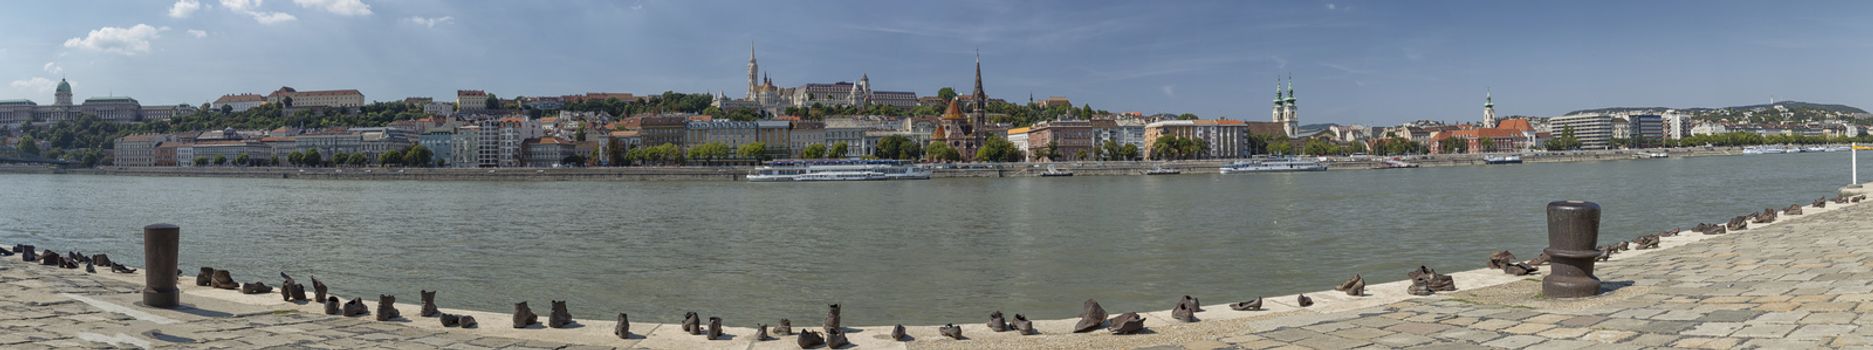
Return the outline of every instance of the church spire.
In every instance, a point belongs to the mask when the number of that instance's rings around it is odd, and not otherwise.
[[[982,104],[986,104],[987,100],[982,81],[981,64],[979,48],[976,53],[975,62],[974,87],[972,95],[978,105],[979,109]]]

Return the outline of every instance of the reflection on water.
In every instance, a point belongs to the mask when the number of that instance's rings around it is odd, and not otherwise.
[[[317,276],[343,295],[416,294],[419,289],[439,290],[438,305],[505,312],[517,301],[569,300],[575,316],[591,318],[622,311],[645,321],[678,322],[684,310],[723,316],[731,326],[820,318],[826,304],[844,303],[847,322],[858,325],[978,322],[994,309],[1046,319],[1071,317],[1085,298],[1096,298],[1115,312],[1169,309],[1182,294],[1215,302],[1326,289],[1358,272],[1374,283],[1404,279],[1404,271],[1423,263],[1449,272],[1481,267],[1495,249],[1532,257],[1545,242],[1542,206],[1551,200],[1584,199],[1604,206],[1602,242],[1799,202],[1830,194],[1846,182],[1847,153],[1827,153],[1580,163],[1279,174],[983,179],[846,183],[768,184],[700,182],[423,182],[0,175],[0,241],[102,251],[127,261],[140,261],[140,226],[161,221],[182,226],[184,272],[202,266],[229,268],[238,280],[277,283],[277,271]]]

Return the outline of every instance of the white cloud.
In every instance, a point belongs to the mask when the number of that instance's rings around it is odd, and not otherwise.
[[[203,7],[198,0],[178,0],[169,10],[168,15],[173,18],[186,18],[190,16],[195,12],[203,8]]]
[[[1168,97],[1176,97],[1175,87],[1171,85],[1163,85],[1160,89],[1163,94]]]
[[[157,38],[162,30],[145,24],[138,24],[129,28],[105,27],[90,31],[86,37],[69,39],[63,43],[64,47],[128,55],[136,55],[150,52],[150,41]]]
[[[413,23],[431,28],[432,28],[439,24],[444,24],[451,23],[453,20],[452,16],[448,16],[429,18],[415,16],[407,18],[407,20]]]
[[[336,14],[346,16],[366,16],[372,14],[370,6],[362,2],[362,0],[293,0],[294,3],[304,8],[310,8],[321,9]]]
[[[202,30],[190,29],[186,31],[186,32],[193,36],[197,38],[203,38],[207,37],[209,33]]]
[[[259,23],[268,25],[297,20],[296,16],[284,12],[264,11],[258,10],[262,4],[262,0],[220,0],[221,5],[231,11],[237,13],[251,16]]]
[[[295,21],[297,18],[293,15],[281,12],[253,12],[248,14],[254,17],[255,20],[259,23],[269,25],[284,22]]]
[[[56,62],[48,62],[41,67],[47,73],[56,75],[63,73],[63,67]]]
[[[42,93],[46,92],[50,92],[54,89],[56,82],[50,79],[43,77],[33,77],[28,79],[15,80],[9,83],[10,86],[16,89],[25,91]]]
[[[1332,3],[1329,3],[1325,4],[1326,9],[1331,10],[1337,10],[1338,8],[1337,4]]]

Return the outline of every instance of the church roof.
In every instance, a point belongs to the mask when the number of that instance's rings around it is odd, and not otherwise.
[[[957,120],[964,119],[956,101],[952,99],[948,104],[942,118],[950,120]]]
[[[68,82],[64,79],[61,79],[59,84],[57,85],[56,92],[61,93],[70,93],[72,89]]]

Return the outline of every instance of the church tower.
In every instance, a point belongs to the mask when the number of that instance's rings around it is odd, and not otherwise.
[[[1486,92],[1486,101],[1484,107],[1484,113],[1482,127],[1485,128],[1496,128],[1496,114],[1493,107],[1493,97],[1491,93]]]
[[[748,63],[748,82],[746,98],[751,101],[757,100],[758,91],[761,87],[761,83],[758,79],[759,75],[758,65],[755,54],[755,47],[751,43],[750,56]]]
[[[1287,83],[1287,88],[1286,97],[1284,101],[1284,131],[1289,137],[1293,137],[1297,136],[1298,128],[1298,105],[1294,90],[1291,75]]]
[[[986,122],[986,105],[989,101],[983,87],[982,79],[980,55],[978,50],[976,56],[974,82],[974,89],[971,97],[975,104],[972,110],[970,118],[970,124],[968,133],[972,136],[974,144],[979,146],[986,141],[983,134],[978,129],[982,128]]]
[[[1271,122],[1276,123],[1285,124],[1284,105],[1283,92],[1281,87],[1281,81],[1278,76],[1275,86],[1275,96],[1273,100],[1273,105],[1271,113]]]

